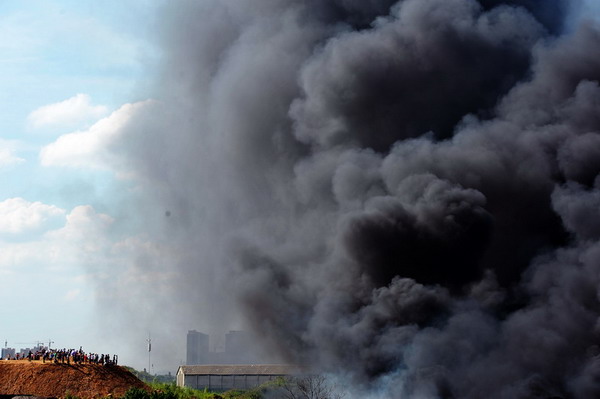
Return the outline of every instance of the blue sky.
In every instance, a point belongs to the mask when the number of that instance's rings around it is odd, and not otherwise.
[[[131,114],[127,104],[143,103],[149,96],[147,87],[161,53],[154,44],[159,1],[81,1],[3,0],[0,4],[0,106],[3,111],[0,120],[0,299],[0,339],[11,347],[26,347],[28,343],[52,339],[57,347],[77,347],[81,345],[89,351],[112,353],[120,350],[101,328],[103,314],[96,311],[93,287],[89,283],[94,263],[119,262],[113,248],[128,237],[115,235],[114,205],[132,188],[131,180],[117,176],[107,160],[101,156],[102,138],[118,132],[119,124]],[[142,352],[142,364],[126,356],[125,361],[137,367],[145,364],[146,354]],[[82,260],[89,265],[81,268]]]
[[[51,188],[65,181],[64,174],[45,168],[39,168],[38,155],[40,147],[56,139],[59,135],[85,128],[125,103],[143,99],[146,95],[142,87],[157,55],[157,50],[152,44],[152,30],[157,2],[140,1],[110,2],[109,8],[104,1],[2,1],[0,7],[0,105],[5,111],[0,121],[4,151],[0,157],[0,164],[4,164],[3,177],[4,183],[0,189],[0,197],[31,196],[38,200],[53,200],[60,206],[74,206],[72,195],[62,195]],[[79,104],[75,101],[68,112],[43,121],[31,122],[30,114],[41,107],[74,98],[79,94]],[[88,171],[80,177],[77,170],[69,170],[73,178],[89,179]],[[101,174],[94,177],[102,179]]]

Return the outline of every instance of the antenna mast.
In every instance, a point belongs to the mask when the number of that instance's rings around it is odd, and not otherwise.
[[[150,332],[149,332],[147,341],[148,345],[148,374],[150,374],[151,358],[151,341]]]

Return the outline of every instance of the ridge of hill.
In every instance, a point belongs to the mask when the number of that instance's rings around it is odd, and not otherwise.
[[[149,390],[151,389],[124,367],[114,365],[106,366],[95,364],[70,364],[20,360],[0,360],[0,396],[36,396],[50,398],[61,398],[70,395],[85,399],[104,397],[110,395],[114,397],[122,397],[126,391],[133,387]]]

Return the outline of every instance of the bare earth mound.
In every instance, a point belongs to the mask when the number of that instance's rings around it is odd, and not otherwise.
[[[44,363],[36,361],[0,361],[0,396],[12,396],[23,395],[38,396],[50,398],[59,398],[69,394],[82,398],[96,398],[111,395],[115,397],[121,397],[130,387],[136,387],[148,390],[147,386],[125,368],[118,366],[104,366],[97,364],[64,364]]]

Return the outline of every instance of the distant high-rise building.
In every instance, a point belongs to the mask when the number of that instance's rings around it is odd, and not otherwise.
[[[187,336],[187,342],[186,365],[194,365],[205,364],[208,362],[209,352],[209,335],[199,332],[195,330],[189,330]]]
[[[16,351],[14,348],[10,348],[6,347],[1,349],[1,359],[6,359],[15,357]]]

